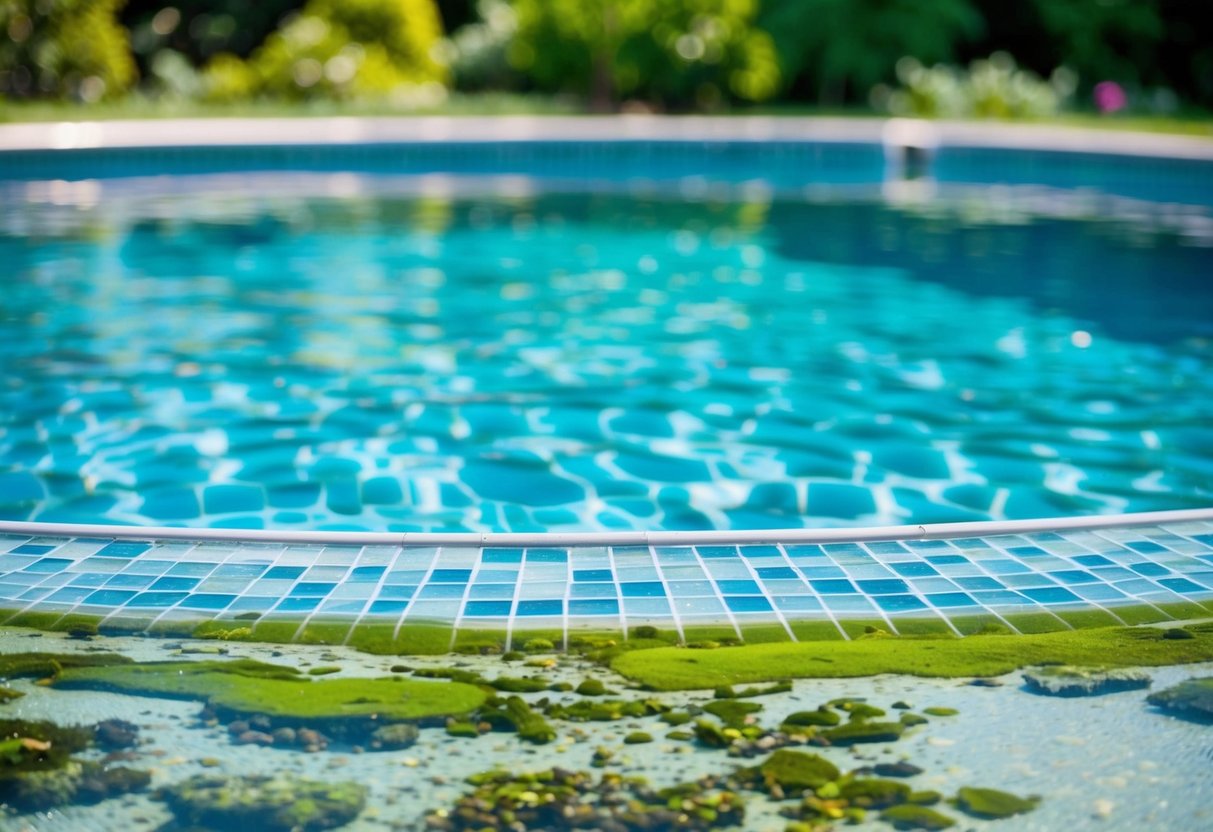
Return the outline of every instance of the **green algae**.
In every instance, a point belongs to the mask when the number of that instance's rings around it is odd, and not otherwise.
[[[64,669],[55,683],[58,687],[108,690],[126,693],[206,701],[214,708],[238,714],[262,714],[285,721],[336,720],[374,717],[382,721],[405,721],[468,713],[483,703],[487,695],[475,686],[454,682],[424,682],[395,677],[367,679],[335,679],[313,680],[290,668],[246,660],[222,661],[164,662]]]
[[[893,625],[898,634],[904,636],[947,636],[954,633],[946,620],[936,617],[901,617],[893,619]]]
[[[786,680],[782,680],[771,685],[764,687],[749,687],[738,690],[729,685],[718,686],[712,696],[717,699],[730,699],[751,698],[788,692],[792,691],[792,683]]]
[[[614,692],[608,690],[603,682],[598,679],[590,678],[582,681],[575,687],[575,692],[580,695],[594,697],[603,696]]]
[[[886,715],[886,711],[882,709],[863,702],[846,702],[839,705],[839,709],[848,714],[850,721],[855,722],[881,717]]]
[[[535,692],[546,690],[549,685],[549,681],[535,677],[508,677],[502,676],[489,682],[490,686],[499,691],[512,693]]]
[[[839,641],[844,640],[845,636],[837,624],[830,620],[807,619],[789,621],[789,627],[797,640],[803,642],[828,641]]]
[[[114,653],[63,653],[30,652],[0,655],[0,679],[53,677],[65,669],[132,664],[133,659]]]
[[[628,745],[635,744],[642,744],[651,743],[653,739],[652,735],[646,732],[640,731],[631,732],[624,736],[623,743]]]
[[[986,819],[1001,819],[1029,812],[1035,809],[1039,803],[1039,797],[1022,798],[1012,794],[993,789],[970,787],[959,788],[955,803],[959,809],[975,817]]]
[[[447,734],[454,737],[467,738],[476,738],[481,735],[477,726],[471,722],[451,720],[447,722],[445,729]]]
[[[634,700],[608,700],[586,699],[567,704],[550,703],[544,708],[545,715],[557,719],[578,722],[596,722],[615,721],[626,718],[640,718],[656,714],[662,714],[668,709],[666,705],[654,699]]]
[[[842,720],[838,713],[823,706],[815,710],[794,712],[784,719],[785,730],[806,727],[830,727],[837,726]]]
[[[685,711],[668,711],[659,716],[662,721],[673,727],[680,726],[690,722],[693,718],[692,714]]]
[[[529,705],[516,695],[508,698],[505,703],[505,712],[514,724],[520,739],[536,744],[545,744],[553,741],[557,736],[556,732],[543,717],[531,709]]]
[[[1117,627],[1074,630],[1029,635],[983,634],[961,638],[930,638],[886,637],[844,642],[768,644],[704,651],[669,648],[623,652],[610,662],[615,671],[654,690],[704,689],[730,684],[763,682],[789,678],[846,678],[891,673],[947,678],[997,676],[1025,666],[1052,663],[1099,665],[1114,667],[1171,665],[1213,660],[1213,633],[1190,627],[1197,637],[1189,640],[1164,639],[1162,629]]]
[[[933,707],[928,707],[923,709],[923,713],[930,716],[945,717],[955,716],[959,714],[959,710],[948,707],[941,707],[935,706]]]
[[[758,703],[730,700],[714,700],[703,705],[704,711],[717,717],[727,726],[739,728],[746,724],[747,717],[762,710],[763,706]]]
[[[1213,721],[1213,677],[1191,679],[1149,695],[1146,700],[1150,704],[1181,716],[1204,722]]]
[[[1094,695],[1147,688],[1151,683],[1150,676],[1136,669],[1112,669],[1104,667],[1085,667],[1070,665],[1051,665],[1024,670],[1023,676],[1027,689],[1035,693],[1066,697]]]
[[[895,780],[872,778],[858,778],[841,783],[839,789],[839,796],[854,806],[866,809],[882,809],[907,801],[912,790],[908,785]]]
[[[90,748],[100,726],[63,726],[44,721],[0,720],[0,794],[4,803],[20,811],[42,811],[70,803],[89,804],[146,787],[150,781],[150,773],[119,766],[104,766],[96,761],[75,759],[72,755]]]
[[[24,692],[0,685],[0,705],[16,700],[24,696]]]
[[[777,749],[760,766],[742,771],[743,779],[760,780],[769,792],[771,785],[778,785],[786,796],[808,789],[817,789],[826,784],[839,778],[841,772],[831,762],[817,755],[788,749]]]
[[[820,735],[833,745],[846,746],[863,743],[890,742],[899,740],[905,728],[901,723],[885,722],[869,722],[861,720],[852,722],[833,728],[823,730]]]
[[[944,830],[956,824],[954,819],[935,810],[911,803],[907,803],[886,808],[880,812],[880,819],[891,825],[898,830]]]
[[[495,770],[468,777],[472,790],[459,797],[451,807],[427,815],[425,828],[442,832],[530,829],[555,830],[593,829],[682,830],[704,830],[739,826],[744,820],[744,803],[737,794],[695,783],[655,791],[638,778],[626,778],[607,771],[596,783],[589,773],[556,768],[532,773],[517,773]]]
[[[195,776],[162,790],[160,794],[181,823],[187,827],[198,826],[217,829],[260,829],[269,832],[306,832],[343,826],[356,818],[365,807],[367,787],[353,782],[326,782],[306,780],[290,774],[266,776],[227,777],[203,774]]]

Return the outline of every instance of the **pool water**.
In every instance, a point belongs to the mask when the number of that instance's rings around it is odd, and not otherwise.
[[[763,528],[914,523],[1129,512],[1208,505],[1213,492],[1213,292],[1208,285],[1213,219],[1209,207],[1038,186],[880,185],[781,189],[778,182],[552,183],[533,178],[401,177],[338,172],[95,182],[36,182],[8,188],[0,205],[0,260],[7,270],[0,306],[0,519],[231,527],[435,531]]]

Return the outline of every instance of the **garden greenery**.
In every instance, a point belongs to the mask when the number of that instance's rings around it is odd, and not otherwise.
[[[204,95],[213,100],[228,101],[260,96],[291,99],[322,98],[391,98],[408,104],[412,98],[434,99],[443,95],[446,69],[438,60],[436,47],[441,35],[441,23],[432,0],[310,0],[301,12],[287,20],[245,61],[227,53],[214,57],[205,71]]]
[[[1213,49],[1200,3],[1189,0],[1029,0],[1012,6],[992,0],[346,0],[0,0],[0,99],[53,98],[89,103],[125,95],[164,100],[372,100],[407,109],[439,103],[448,91],[502,91],[566,97],[603,109],[710,110],[758,102],[852,106],[870,101],[874,89],[882,107],[918,114],[1011,117],[1047,115],[1070,103],[1091,108],[1095,89],[1121,90],[1126,109],[1166,114],[1195,107],[1213,108]]]
[[[695,105],[709,110],[725,100],[762,101],[779,91],[780,69],[772,37],[756,26],[758,0],[514,0],[518,29],[508,51],[511,64],[532,79],[539,88],[550,91],[589,91],[592,102],[603,108],[620,99],[643,98],[665,106]]]
[[[0,95],[17,98],[34,97],[68,98],[88,103],[120,94],[135,81],[136,71],[126,32],[115,19],[123,0],[0,0]]]

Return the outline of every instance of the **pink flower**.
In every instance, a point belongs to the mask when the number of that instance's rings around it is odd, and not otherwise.
[[[1123,109],[1127,103],[1127,97],[1123,88],[1114,81],[1103,81],[1094,86],[1093,97],[1096,107],[1103,113],[1112,113]]]

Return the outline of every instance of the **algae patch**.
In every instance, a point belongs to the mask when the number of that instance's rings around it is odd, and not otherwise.
[[[286,832],[328,829],[345,825],[358,816],[366,805],[366,786],[350,782],[323,782],[303,779],[291,774],[279,774],[272,776],[235,777],[198,775],[162,790],[161,797],[183,825],[222,829],[258,829],[267,832]]]
[[[630,651],[613,657],[611,667],[619,673],[654,690],[712,689],[720,686],[798,678],[846,678],[890,673],[949,678],[998,676],[1029,665],[1064,664],[1111,667],[1162,666],[1213,660],[1213,631],[1195,625],[1184,629],[1194,636],[1189,639],[1167,638],[1164,630],[1152,627],[1110,627],[1036,634],[980,634],[964,637],[882,637],[843,642],[766,643],[706,651],[667,647]]]
[[[56,687],[108,690],[131,694],[202,700],[218,712],[239,715],[265,715],[283,724],[316,721],[356,720],[374,717],[381,722],[410,721],[465,714],[482,705],[487,695],[478,687],[458,682],[423,682],[396,677],[374,678],[313,679],[291,668],[247,660],[222,661],[159,662],[98,667],[64,668],[56,681]]]

